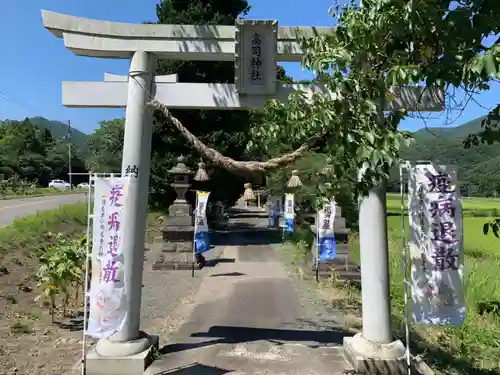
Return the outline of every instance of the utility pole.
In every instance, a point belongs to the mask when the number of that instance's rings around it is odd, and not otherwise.
[[[67,136],[68,142],[68,173],[69,179],[70,189],[71,191],[73,187],[72,180],[72,167],[71,162],[72,158],[71,151],[71,123],[69,119],[68,121],[68,132]]]

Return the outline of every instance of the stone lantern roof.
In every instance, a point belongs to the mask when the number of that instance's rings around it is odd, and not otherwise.
[[[168,171],[168,172],[175,175],[176,174],[181,174],[187,175],[192,174],[192,171],[184,164],[185,158],[185,157],[181,155],[177,159],[178,164]]]

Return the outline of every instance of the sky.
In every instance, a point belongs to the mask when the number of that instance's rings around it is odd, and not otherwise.
[[[102,81],[105,72],[127,75],[129,60],[100,59],[77,56],[65,49],[63,40],[57,38],[43,27],[40,10],[44,9],[71,15],[110,21],[137,23],[156,20],[155,5],[161,0],[23,0],[0,0],[0,48],[1,54],[0,65],[2,76],[0,83],[0,119],[13,119],[20,120],[26,117],[42,116],[52,120],[71,121],[72,126],[86,133],[91,133],[98,127],[100,121],[124,116],[124,109],[98,109],[66,108],[61,105],[62,81]],[[333,22],[327,11],[332,4],[331,0],[248,0],[252,8],[247,18],[254,19],[277,19],[280,26],[331,26]],[[403,121],[401,129],[414,131],[425,126],[453,126],[461,124],[483,115],[499,101],[500,85],[495,85],[493,89],[480,95],[470,102],[465,111],[453,113],[425,113]],[[300,64],[284,63],[287,74],[297,79],[306,79],[311,77],[310,73],[302,70]],[[462,98],[463,94],[458,93],[458,99]],[[452,125],[446,124],[453,120]]]

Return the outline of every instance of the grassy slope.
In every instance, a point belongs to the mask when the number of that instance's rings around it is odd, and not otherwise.
[[[72,205],[66,205],[56,210],[39,212],[35,215],[17,219],[9,226],[0,229],[0,257],[7,254],[11,255],[14,252],[22,249],[27,255],[32,250],[39,246],[45,232],[66,232],[69,236],[76,235],[82,235],[87,222],[87,208],[84,202]]]
[[[35,252],[42,244],[46,244],[49,239],[45,234],[49,232],[55,233],[62,232],[67,239],[80,238],[85,235],[87,222],[87,206],[82,203],[64,206],[54,211],[44,211],[34,215],[15,220],[10,226],[0,229],[0,343],[9,343],[0,347],[0,368],[13,371],[14,365],[18,374],[47,373],[61,372],[65,363],[69,361],[73,364],[75,360],[72,356],[75,348],[69,344],[71,340],[76,340],[70,329],[53,323],[48,308],[39,302],[35,302],[35,297],[41,292],[38,288],[36,275],[39,265]],[[78,298],[72,296],[69,308],[78,308],[84,302],[80,291]],[[148,216],[149,225],[156,220],[159,214],[154,212]],[[69,324],[69,318],[60,317],[64,323]],[[57,307],[62,307],[59,299]],[[81,333],[75,337],[81,337]]]
[[[470,121],[461,125],[453,127],[435,127],[425,128],[418,130],[415,134],[416,137],[429,138],[443,137],[448,138],[452,138],[462,140],[468,136],[469,134],[478,132],[482,130],[481,125],[481,121],[486,117],[483,116]]]
[[[44,235],[49,232],[55,233],[62,232],[66,238],[80,238],[86,234],[87,220],[87,206],[84,202],[63,206],[55,210],[40,212],[34,215],[17,219],[10,225],[4,228],[0,228],[0,305],[10,305],[8,300],[17,301],[8,310],[21,313],[37,308],[34,299],[38,293],[35,276],[39,266],[35,251],[43,244],[50,240]],[[160,213],[155,212],[148,215],[148,225],[153,223]],[[5,323],[9,319],[3,319]]]

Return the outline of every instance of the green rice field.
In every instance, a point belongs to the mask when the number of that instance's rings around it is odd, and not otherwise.
[[[462,198],[462,210],[464,216],[485,217],[500,217],[500,199],[487,198],[481,197],[468,197],[466,198]],[[389,213],[394,214],[401,213],[401,197],[397,194],[387,194],[387,209]],[[404,203],[406,212],[407,201],[405,198]]]

